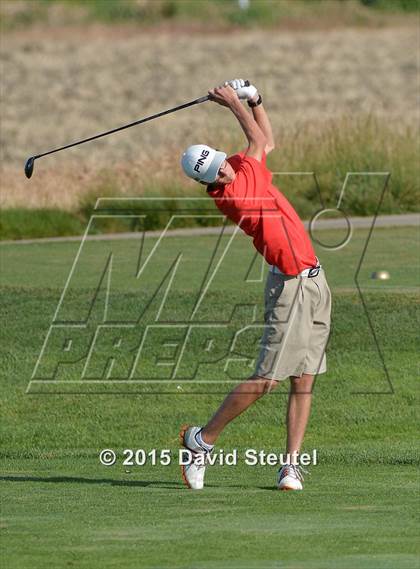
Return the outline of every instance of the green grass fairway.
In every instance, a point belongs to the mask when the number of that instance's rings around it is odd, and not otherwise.
[[[81,370],[79,363],[58,367],[56,383],[29,382],[78,249],[78,243],[59,243],[0,246],[2,306],[2,362],[1,367],[2,415],[1,460],[3,567],[13,569],[46,568],[109,569],[419,569],[418,520],[420,454],[417,429],[418,270],[416,266],[419,237],[416,227],[375,229],[357,279],[369,315],[368,319],[353,279],[369,232],[358,228],[349,244],[337,251],[316,247],[333,293],[333,329],[327,352],[328,372],[318,378],[315,388],[313,411],[303,451],[318,450],[318,465],[310,467],[303,493],[281,493],[275,490],[276,466],[247,466],[242,457],[247,448],[279,453],[283,451],[287,384],[260,401],[226,429],[218,446],[228,452],[238,448],[238,466],[217,465],[208,469],[203,492],[192,492],[183,487],[177,462],[178,430],[183,422],[204,423],[237,378],[245,377],[257,348],[247,336],[238,348],[244,360],[233,365],[229,379],[223,375],[225,341],[215,342],[216,359],[199,365],[195,383],[182,383],[182,379],[168,380],[163,389],[152,379],[147,385],[120,382],[133,353],[128,350],[112,369],[107,367],[109,345],[99,343],[91,372],[96,377],[108,369],[109,383],[68,383]],[[196,317],[197,322],[227,322],[226,333],[262,316],[263,264],[254,258],[250,240],[242,235],[223,251],[231,236],[224,236],[215,250],[215,236],[169,238],[158,251],[158,259],[138,281],[134,277],[141,243],[131,240],[88,242],[82,251],[55,320],[65,322],[81,320],[90,313],[88,326],[103,322],[105,305],[107,321],[131,322],[151,299],[144,322],[152,322],[165,287],[157,290],[173,260],[179,258],[179,270],[166,297],[164,320],[183,323],[191,310],[212,252],[212,267],[221,264]],[[171,449],[173,460],[170,465],[123,466],[123,450]],[[155,357],[168,357],[156,336],[157,353],[151,352],[142,369],[144,377],[155,378]],[[98,455],[104,447],[116,450],[117,463],[110,467],[101,466]],[[341,239],[341,231],[319,231],[319,238],[329,245]],[[39,367],[47,376],[55,362],[48,348]],[[190,343],[190,367],[201,358],[199,341]],[[372,271],[387,269],[392,277],[387,282],[370,279]],[[142,255],[149,253],[157,240],[146,239]],[[112,253],[112,272],[103,271]]]

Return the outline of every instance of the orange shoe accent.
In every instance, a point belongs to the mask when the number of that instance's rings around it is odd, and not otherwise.
[[[184,442],[184,436],[186,432],[191,426],[192,425],[185,424],[181,426],[179,433],[179,439],[180,445],[186,448]]]
[[[184,465],[181,465],[181,475],[185,486],[189,489],[191,489],[191,487],[187,479],[185,474]]]

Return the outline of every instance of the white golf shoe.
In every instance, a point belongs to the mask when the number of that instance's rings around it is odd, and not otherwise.
[[[192,453],[191,461],[185,465],[181,465],[181,469],[183,480],[187,487],[191,489],[198,490],[203,489],[204,485],[204,478],[206,467],[207,457],[211,450],[205,448],[197,442],[196,436],[202,429],[202,427],[184,425],[180,431],[180,444]]]
[[[277,480],[277,485],[278,489],[283,491],[294,490],[302,490],[303,488],[302,482],[304,481],[302,470],[299,466],[290,464],[285,465],[279,470]]]

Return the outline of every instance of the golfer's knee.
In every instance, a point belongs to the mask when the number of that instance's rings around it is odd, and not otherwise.
[[[292,393],[311,393],[313,385],[314,380],[314,376],[309,374],[304,374],[300,377],[292,376],[290,378],[290,389]]]
[[[247,380],[247,384],[253,386],[254,391],[260,396],[262,396],[272,391],[277,387],[278,383],[276,380],[266,378],[258,376],[253,376]]]

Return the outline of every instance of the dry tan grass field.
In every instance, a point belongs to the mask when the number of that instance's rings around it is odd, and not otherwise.
[[[197,97],[225,79],[239,76],[249,78],[260,88],[273,123],[280,153],[283,144],[295,139],[308,123],[321,128],[325,120],[343,115],[355,117],[371,112],[397,130],[418,120],[417,78],[419,73],[418,46],[418,27],[408,25],[403,27],[380,29],[345,29],[314,31],[260,31],[211,34],[136,31],[132,28],[78,28],[45,32],[33,30],[3,33],[1,45],[1,206],[75,208],[84,194],[112,179],[123,192],[131,193],[133,177],[137,180],[136,193],[141,192],[142,184],[150,180],[180,179],[179,157],[185,145],[202,141],[232,150],[238,139],[238,129],[228,111],[211,103],[180,112],[96,142],[40,160],[30,181],[23,176],[23,163],[28,156],[120,125]]]

